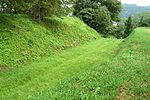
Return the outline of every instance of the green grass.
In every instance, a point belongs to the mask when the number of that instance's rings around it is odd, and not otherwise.
[[[51,18],[47,18],[45,19],[45,23],[40,23],[40,24],[32,20],[29,16],[23,15],[18,15],[0,14],[0,72],[2,71],[6,71],[13,68],[20,67],[26,64],[28,64],[41,59],[44,57],[52,55],[58,52],[66,49],[72,47],[83,44],[86,42],[100,38],[99,34],[96,31],[89,27],[77,18],[73,17],[68,17],[56,18],[58,17]]]
[[[55,17],[51,18],[45,18],[44,23],[38,23],[34,21],[29,17],[25,15],[15,15],[1,14],[0,17],[0,100],[17,100],[32,99],[47,100],[51,99],[60,100],[77,100],[75,99],[87,100],[120,99],[124,99],[128,100],[132,99],[143,100],[150,100],[150,28],[138,28],[126,39],[122,43],[122,40],[101,38],[98,33],[86,25],[81,21],[77,18],[71,17],[63,17],[59,18]]]
[[[91,70],[88,71],[78,76],[65,80],[61,83],[52,89],[50,88],[49,90],[42,92],[40,92],[30,98],[30,99],[47,100],[100,100],[150,100],[150,33],[148,27],[147,29],[143,28],[137,28],[134,33],[121,43],[120,46],[119,50],[117,50],[118,54],[108,63],[102,65],[98,65]],[[98,55],[96,57],[100,56],[102,55]],[[95,64],[91,65],[92,66]]]
[[[105,63],[110,60],[111,57],[113,57],[118,45],[121,41],[116,39],[100,39],[90,43],[80,46],[63,51],[59,53],[46,58],[39,62],[35,62],[31,64],[25,66],[21,68],[17,68],[11,71],[0,73],[0,93],[1,99],[16,99],[25,99],[37,93],[42,91],[46,91],[48,88],[53,87],[64,79],[68,79],[69,77],[76,76],[85,71],[90,69],[95,66]]]

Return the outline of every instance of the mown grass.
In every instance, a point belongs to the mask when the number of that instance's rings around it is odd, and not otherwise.
[[[76,76],[61,83],[56,87],[43,92],[39,92],[39,93],[31,97],[30,98],[30,99],[41,100],[92,100],[148,100],[150,99],[150,32],[148,32],[149,29],[141,28],[137,28],[133,34],[120,44],[120,49],[118,50],[118,54],[108,63],[102,65],[98,65],[94,68],[78,76]]]
[[[0,14],[0,72],[2,71],[6,71],[13,68],[20,67],[23,65],[39,60],[44,57],[52,55],[59,51],[64,50],[68,48],[83,44],[86,42],[100,38],[99,34],[96,31],[89,27],[77,18],[72,17],[68,17],[56,18],[58,17],[50,18],[46,18],[45,23],[38,23],[32,20],[29,16],[25,15],[16,15],[4,14]]]
[[[55,85],[59,83],[63,80],[73,76],[76,76],[82,73],[87,70],[91,69],[95,66],[105,63],[110,60],[113,56],[121,40],[113,39],[100,39],[90,43],[74,48],[71,48],[49,57],[44,58],[42,61],[33,63],[28,65],[21,68],[17,68],[11,71],[0,73],[0,99],[10,99],[19,100],[26,99],[35,94],[42,91],[46,91],[51,87],[55,87]]]

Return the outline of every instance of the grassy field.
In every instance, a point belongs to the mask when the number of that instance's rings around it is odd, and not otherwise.
[[[60,51],[83,44],[86,42],[100,38],[99,34],[96,31],[89,27],[80,20],[78,18],[72,17],[68,17],[56,18],[58,17],[50,18],[46,18],[44,22],[46,23],[36,23],[38,22],[32,20],[29,16],[25,15],[16,15],[4,14],[0,14],[0,72],[8,70],[13,68],[20,67],[26,64],[42,59],[43,57],[52,55]]]
[[[59,18],[55,17],[51,18],[45,18],[43,23],[38,23],[34,21],[29,17],[25,15],[14,15],[2,14],[0,17],[0,100],[24,100],[26,99],[45,100],[104,100],[116,99],[117,100],[129,100],[133,99],[138,100],[150,100],[150,28],[137,28],[129,37],[124,40],[122,40],[111,38],[104,38],[100,37],[98,33],[94,30],[86,25],[81,21],[77,18],[71,17],[65,17]]]
[[[28,98],[32,95],[36,94],[38,92],[42,91],[46,91],[48,88],[53,87],[57,84],[64,79],[68,79],[69,77],[76,76],[96,66],[98,66],[108,61],[113,57],[118,46],[118,44],[122,41],[115,39],[100,39],[90,43],[80,46],[66,50],[52,56],[48,57],[47,57],[42,61],[33,63],[23,67],[24,68],[17,68],[11,71],[0,73],[0,93],[1,99],[12,99],[16,100],[17,99],[19,100]]]
[[[31,97],[30,99],[47,100],[51,99],[52,100],[105,100],[150,100],[150,33],[148,28],[137,28],[133,34],[126,39],[121,43],[119,48],[117,51],[118,54],[108,63],[101,65],[99,65],[91,70],[89,70],[78,76],[73,77],[69,79],[65,80],[54,88],[46,91],[37,93],[36,95]],[[93,59],[98,56],[100,55],[96,55]],[[90,65],[93,66],[94,64]]]

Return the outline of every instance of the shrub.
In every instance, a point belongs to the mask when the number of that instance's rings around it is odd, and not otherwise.
[[[120,22],[120,24],[119,22],[116,28],[116,32],[114,33],[115,35],[114,36],[119,39],[122,38],[126,37],[125,36],[125,27],[124,23]]]
[[[125,25],[125,33],[123,37],[125,38],[129,36],[131,34],[135,27],[134,26],[132,19],[132,17],[130,17],[126,20]]]
[[[142,16],[140,20],[139,25],[141,27],[150,27],[150,17],[144,17]]]

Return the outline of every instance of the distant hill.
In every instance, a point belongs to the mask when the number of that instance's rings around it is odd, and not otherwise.
[[[122,7],[122,11],[120,15],[122,17],[126,18],[132,15],[144,12],[150,12],[150,6],[144,6],[146,7],[142,6],[138,6],[135,4],[123,4]]]

